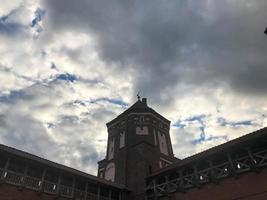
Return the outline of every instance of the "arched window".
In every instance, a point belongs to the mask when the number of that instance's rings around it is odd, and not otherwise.
[[[110,180],[110,181],[114,182],[115,176],[115,164],[112,162],[108,164],[105,171],[105,178],[106,180]]]

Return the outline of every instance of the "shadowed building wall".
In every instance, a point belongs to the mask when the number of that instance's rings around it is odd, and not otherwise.
[[[226,143],[215,147],[190,157],[184,159],[177,163],[166,168],[162,171],[156,173],[147,178],[147,195],[148,199],[195,200],[209,199],[224,200],[235,200],[239,199],[250,200],[260,200],[267,199],[267,128],[265,128],[249,134]]]
[[[179,160],[174,157],[169,133],[170,121],[165,118],[156,112],[147,105],[147,101],[144,97],[142,100],[139,100],[123,113],[107,124],[108,134],[107,154],[105,159],[99,162],[98,176],[124,185],[132,191],[132,199],[145,199],[145,177],[160,169]],[[110,170],[110,165],[111,163],[114,169]]]

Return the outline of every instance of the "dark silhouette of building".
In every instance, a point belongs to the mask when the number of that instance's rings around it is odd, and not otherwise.
[[[138,97],[138,101],[123,113],[107,124],[108,134],[108,140],[106,157],[99,162],[98,177],[73,169],[7,146],[0,145],[0,200],[28,200],[51,199],[100,200],[154,200],[158,199],[197,200],[267,200],[267,128],[262,129],[187,158],[181,160],[174,157],[169,132],[170,122],[147,105],[145,97],[141,101]]]
[[[113,181],[124,185],[132,190],[132,195],[136,197],[144,198],[145,190],[145,180],[144,178],[150,175],[154,172],[173,163],[178,160],[174,157],[169,133],[170,121],[165,118],[147,106],[147,101],[144,97],[141,101],[139,100],[128,109],[120,115],[107,124],[108,134],[107,154],[105,159],[99,162],[98,177]]]

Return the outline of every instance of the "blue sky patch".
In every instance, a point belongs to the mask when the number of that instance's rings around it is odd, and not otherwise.
[[[199,136],[201,137],[197,139],[192,141],[192,144],[197,145],[195,144],[203,143],[203,142],[215,140],[222,139],[226,141],[228,141],[228,137],[226,135],[224,136],[213,136],[211,135],[208,137]]]
[[[217,123],[219,123],[221,127],[222,126],[230,126],[234,127],[239,126],[251,126],[253,123],[253,121],[251,120],[234,121],[229,121],[222,117],[221,117],[217,119]]]
[[[15,91],[10,91],[9,94],[5,95],[0,95],[0,102],[5,103],[11,104],[15,102],[17,100],[23,98],[27,98],[27,96],[23,90],[13,90]]]
[[[177,128],[181,128],[182,129],[186,127],[186,125],[180,120],[176,121],[172,126]]]
[[[94,103],[101,102],[101,101],[108,102],[112,104],[118,105],[124,107],[128,107],[129,104],[120,99],[112,99],[104,97],[102,98],[98,98],[94,100],[91,100],[90,103]]]
[[[2,18],[4,17],[0,18],[0,34],[10,35],[12,36],[16,35],[20,33],[24,30],[25,27],[22,25],[18,23],[11,22],[7,22],[5,19],[7,18]]]
[[[38,8],[35,12],[35,18],[32,20],[31,27],[33,27],[37,25],[38,25],[38,24],[43,18],[45,14],[45,10]]]
[[[204,124],[203,119],[207,117],[205,114],[200,114],[202,115],[197,115],[191,116],[183,120],[180,120],[180,119],[175,122],[172,126],[178,128],[184,128],[188,125],[185,125],[188,123],[197,121],[198,122],[203,126],[204,126]]]
[[[65,74],[61,74],[57,75],[57,76],[54,81],[58,80],[62,80],[72,82],[79,80],[78,79],[75,75],[67,73]]]
[[[204,120],[201,120],[207,116],[204,114],[200,114],[202,115],[198,115],[192,116],[184,120],[185,121],[191,122],[196,121],[201,122]]]
[[[19,23],[13,22],[9,22],[9,18],[14,14],[16,13],[18,9],[15,9],[11,11],[6,15],[0,17],[0,34],[11,35],[9,36],[14,36],[22,32],[23,32],[26,27]]]
[[[39,33],[43,31],[43,27],[38,23],[41,22],[45,14],[45,10],[38,8],[35,12],[35,17],[32,21],[31,23],[31,27],[34,28],[34,27],[36,28],[36,32]]]

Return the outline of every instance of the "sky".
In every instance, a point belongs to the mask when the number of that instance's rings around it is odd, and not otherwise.
[[[267,0],[261,0],[145,0],[126,1],[122,0],[55,0],[0,0],[0,143],[23,150],[48,159],[95,175],[97,170],[97,162],[105,157],[107,138],[106,124],[134,103],[138,92],[148,99],[148,105],[171,121],[170,131],[175,157],[184,158],[267,126],[267,36],[263,33],[267,25]]]

